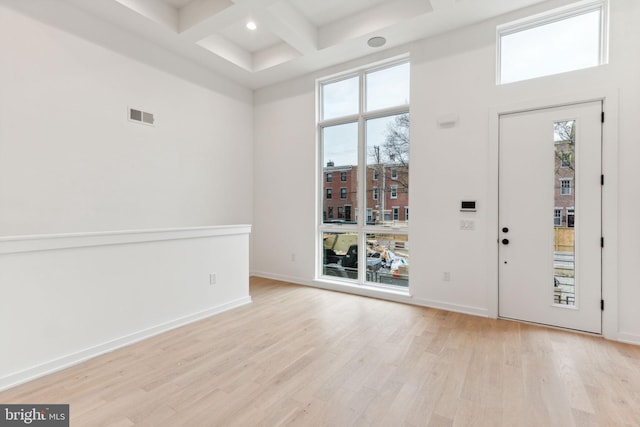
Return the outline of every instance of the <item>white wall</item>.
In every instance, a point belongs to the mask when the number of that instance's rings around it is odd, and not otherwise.
[[[252,128],[252,92],[222,80],[205,88],[43,23],[0,5],[0,207],[0,236],[15,235],[251,223],[252,210]],[[98,28],[118,36],[119,44],[140,46],[141,41],[84,13],[74,17],[85,28]],[[157,126],[151,127],[127,121],[127,106],[144,109],[155,114]],[[181,66],[184,61],[165,52],[156,55]]]
[[[216,226],[252,222],[252,134],[253,108],[251,91],[204,72],[186,61],[59,2],[10,2],[38,14],[38,4],[57,15],[60,22],[119,44],[129,54],[141,49],[153,49],[155,60],[171,69],[171,74],[40,21],[0,4],[0,290],[0,389],[16,384],[165,330],[249,302],[248,285],[249,225],[233,236],[209,228],[185,231],[185,227]],[[127,121],[128,106],[155,113],[156,124],[153,128]],[[209,286],[209,273],[217,273],[217,285]]]
[[[412,69],[411,110],[412,118],[411,177],[411,292],[413,302],[483,315],[494,315],[497,302],[495,277],[497,246],[496,242],[495,159],[490,157],[494,146],[491,112],[503,107],[552,99],[567,99],[599,93],[605,96],[613,94],[607,101],[613,122],[606,123],[609,137],[618,133],[617,141],[605,140],[605,156],[619,149],[619,158],[605,158],[605,172],[613,183],[618,177],[619,191],[610,185],[605,202],[618,198],[618,203],[604,212],[605,229],[612,234],[604,237],[615,246],[605,249],[605,277],[610,310],[604,317],[607,324],[616,326],[607,332],[607,337],[640,343],[640,289],[637,285],[640,274],[637,214],[640,202],[635,186],[640,180],[640,169],[635,164],[640,156],[639,134],[640,92],[640,55],[636,45],[640,37],[640,4],[633,0],[611,1],[610,64],[601,67],[502,86],[495,86],[495,26],[569,2],[555,1],[406,47],[411,56]],[[314,278],[315,196],[316,175],[315,130],[315,79],[379,60],[380,54],[256,92],[255,97],[255,191],[255,214],[252,268],[253,273],[311,284]],[[437,128],[437,116],[455,112],[460,118],[456,126],[449,129]],[[462,198],[478,199],[479,212],[462,214],[457,209]],[[459,220],[475,219],[475,231],[459,231]],[[442,281],[444,271],[451,272],[451,282]],[[297,254],[295,263],[290,260],[293,251]],[[617,260],[606,255],[617,252]],[[403,50],[395,50],[386,56],[397,54]]]
[[[3,288],[0,303],[0,338],[4,348],[0,352],[0,390],[162,332],[250,302],[248,280],[249,226],[219,226],[132,232],[83,233],[29,237],[0,238],[0,282]],[[216,274],[216,284],[210,284],[211,273]]]

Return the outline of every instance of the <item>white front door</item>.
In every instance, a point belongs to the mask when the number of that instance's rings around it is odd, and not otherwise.
[[[514,319],[597,333],[601,333],[601,202],[602,102],[594,102],[500,115],[499,124],[499,317]]]

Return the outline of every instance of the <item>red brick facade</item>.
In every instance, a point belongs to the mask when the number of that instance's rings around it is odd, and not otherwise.
[[[323,222],[348,222],[355,223],[360,215],[365,212],[367,224],[373,224],[399,222],[408,222],[408,172],[406,167],[399,165],[371,165],[367,167],[366,198],[366,208],[361,210],[358,204],[358,166],[334,166],[331,162],[324,168],[323,179]]]

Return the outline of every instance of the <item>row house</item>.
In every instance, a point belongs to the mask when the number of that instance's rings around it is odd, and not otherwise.
[[[402,222],[408,222],[409,218],[408,189],[408,167],[403,165],[388,163],[390,164],[376,164],[367,166],[366,183],[366,223],[371,224],[384,224]],[[328,162],[323,172],[323,222],[357,222],[360,211],[358,203],[357,185],[358,175],[358,167],[353,165],[337,166],[332,162]]]

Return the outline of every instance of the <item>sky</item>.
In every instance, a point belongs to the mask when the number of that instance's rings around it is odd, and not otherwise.
[[[366,93],[365,110],[369,112],[396,106],[409,105],[409,63],[404,63],[400,65],[371,72],[366,74]],[[356,122],[327,127],[322,130],[323,152],[323,165],[332,160],[336,166],[349,165],[357,165],[358,145],[358,126]],[[324,85],[322,90],[323,102],[323,121],[351,115],[357,115],[359,111],[359,77],[355,76],[337,82]],[[387,127],[394,120],[394,116],[368,120],[366,126],[366,142],[368,147],[384,144]]]
[[[574,70],[585,68],[598,65],[600,61],[600,10],[595,10],[563,20],[502,36],[501,41],[501,83],[507,83]]]

